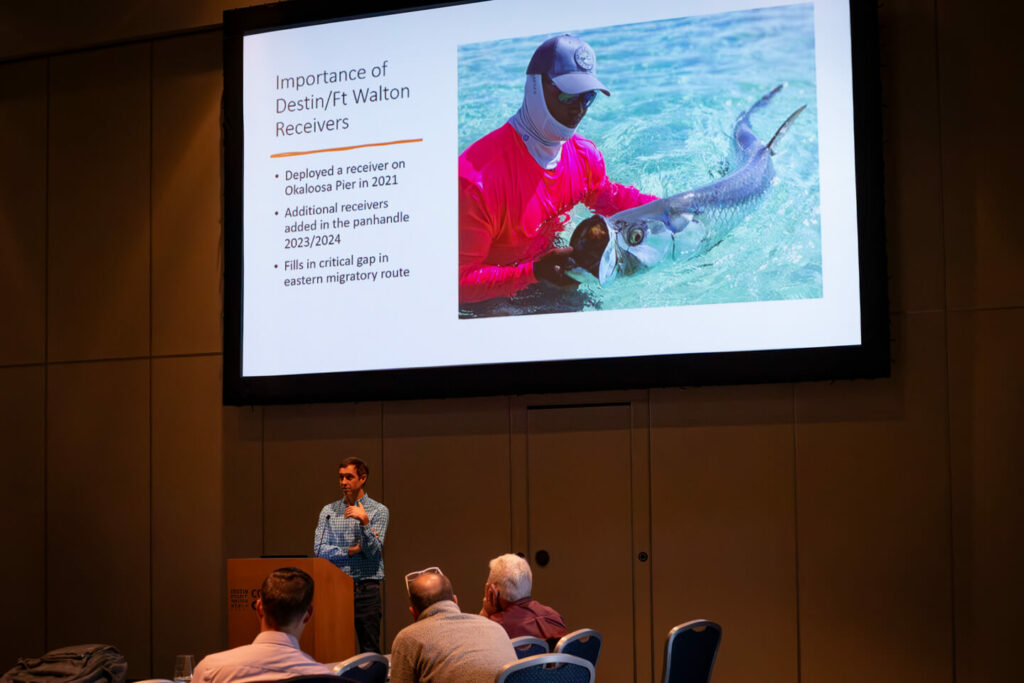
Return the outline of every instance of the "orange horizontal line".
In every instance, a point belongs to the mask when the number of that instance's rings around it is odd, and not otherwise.
[[[345,151],[362,148],[421,142],[423,138],[410,139],[371,143],[341,147],[304,151],[285,152],[270,155],[271,158],[276,158],[297,156],[321,153]]]

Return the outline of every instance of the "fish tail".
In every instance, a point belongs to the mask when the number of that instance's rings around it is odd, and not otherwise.
[[[746,149],[755,144],[760,144],[757,138],[753,133],[749,119],[750,114],[755,111],[768,104],[775,95],[783,88],[785,84],[779,84],[773,88],[752,105],[749,109],[743,112],[737,117],[734,129],[734,137],[740,149]]]
[[[770,151],[773,156],[776,153],[772,145],[786,133],[799,114],[805,110],[807,105],[803,105],[791,114],[780,126],[766,146]]]
[[[764,95],[747,110],[738,116],[738,120],[743,120],[748,118],[752,112],[753,112],[768,104],[775,95],[783,88],[785,84],[779,84]]]
[[[783,88],[785,84],[779,84],[772,89],[766,94],[748,110],[748,113],[757,109],[765,105]]]

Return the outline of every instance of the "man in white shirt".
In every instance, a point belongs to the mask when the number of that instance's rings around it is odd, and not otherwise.
[[[256,603],[261,629],[253,643],[209,655],[199,662],[193,674],[193,683],[216,683],[260,681],[272,681],[302,675],[332,673],[326,666],[314,660],[299,648],[299,639],[313,612],[312,603],[314,587],[312,578],[304,571],[294,568],[283,568],[274,571],[264,580]]]

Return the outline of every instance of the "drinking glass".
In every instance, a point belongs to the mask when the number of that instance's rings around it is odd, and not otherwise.
[[[193,675],[194,659],[193,655],[177,655],[176,657],[173,680],[179,682],[190,683]]]

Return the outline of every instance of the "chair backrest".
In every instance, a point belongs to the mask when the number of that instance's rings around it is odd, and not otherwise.
[[[513,646],[519,659],[540,654],[546,654],[550,651],[546,640],[532,636],[520,636],[510,640]]]
[[[275,683],[360,683],[355,681],[346,677],[341,677],[331,674],[308,674],[284,679],[280,679]]]
[[[709,620],[700,619],[690,621],[675,627],[669,632],[665,649],[664,683],[706,683],[710,680],[722,634],[721,625]]]
[[[361,683],[386,683],[389,666],[388,657],[375,653],[363,653],[346,659],[333,667],[333,671],[336,675],[345,677]]]
[[[579,629],[568,634],[560,639],[555,647],[554,652],[574,655],[587,660],[596,668],[601,649],[602,641],[601,633],[592,629]]]
[[[496,677],[495,683],[594,683],[594,667],[589,661],[572,655],[553,653],[530,656],[505,665]]]

